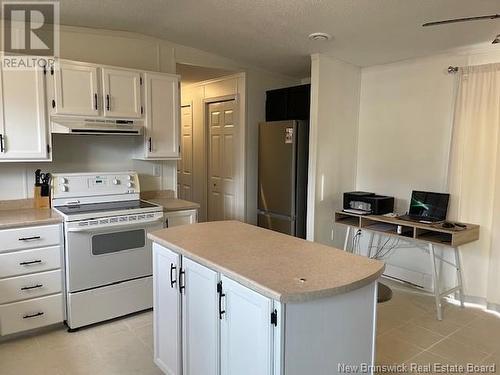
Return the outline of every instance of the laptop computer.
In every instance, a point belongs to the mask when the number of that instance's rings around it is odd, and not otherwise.
[[[440,193],[420,191],[412,191],[409,211],[407,215],[400,216],[399,218],[404,220],[421,222],[426,223],[433,223],[445,221],[447,213],[449,200],[449,194],[444,193]]]

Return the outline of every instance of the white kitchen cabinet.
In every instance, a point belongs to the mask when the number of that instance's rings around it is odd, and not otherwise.
[[[62,323],[64,316],[63,298],[61,292],[63,288],[61,267],[62,263],[62,227],[59,223],[51,225],[31,226],[0,230],[0,242],[3,246],[0,250],[0,336],[24,331],[57,323]]]
[[[182,337],[183,351],[183,375],[219,375],[219,358],[218,354],[219,336],[218,296],[217,292],[218,274],[210,269],[183,257],[182,264],[183,275],[182,314],[182,323],[183,333]]]
[[[207,267],[203,266],[164,247],[153,243],[154,317],[155,363],[167,374],[179,374],[181,367],[183,375],[254,374],[264,375],[281,374],[281,328],[275,326],[282,323],[280,319],[273,323],[272,318],[276,302],[255,292]],[[182,366],[177,361],[182,351]],[[182,328],[181,334],[178,330],[179,324]]]
[[[61,62],[58,69],[54,70],[55,98],[55,106],[52,114],[64,115],[98,116],[100,112],[99,109],[102,96],[98,86],[98,67],[91,65],[79,64],[67,62]]]
[[[190,210],[185,210],[169,212],[164,212],[165,222],[165,226],[167,228],[176,226],[189,224],[193,224],[197,222],[197,209]]]
[[[221,279],[224,298],[224,313],[221,322],[221,375],[230,375],[234,374],[243,375],[271,375],[273,371],[272,349],[273,345],[273,326],[269,323],[273,305],[272,300],[257,293],[222,275]]]
[[[145,159],[178,159],[180,155],[179,145],[180,129],[179,79],[177,75],[157,73],[144,73],[145,110],[145,131],[143,151],[139,157]]]
[[[41,161],[50,159],[50,139],[48,135],[45,84],[44,76],[42,69],[6,69],[2,68],[0,82],[0,161]]]
[[[153,274],[155,275],[153,284],[154,306],[153,318],[154,324],[154,360],[156,364],[165,374],[172,375],[181,375],[181,366],[182,362],[181,355],[181,297],[178,289],[180,264],[180,256],[173,252],[156,244],[153,244]]]
[[[138,118],[142,117],[141,90],[141,72],[122,69],[101,68],[102,76],[104,101],[103,105],[104,109],[103,113],[105,117],[125,118]]]

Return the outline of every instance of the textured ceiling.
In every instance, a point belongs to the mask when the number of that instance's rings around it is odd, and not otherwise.
[[[472,22],[422,29],[421,23],[446,18],[472,16],[500,12],[500,0],[144,0],[61,0],[61,24],[131,31],[153,36],[212,52],[270,70],[298,77],[309,75],[309,54],[316,52],[326,53],[334,57],[361,66],[367,66],[430,54],[459,47],[491,41],[500,31],[500,20]],[[330,33],[335,38],[328,42],[312,42],[307,39],[308,34],[319,31]]]

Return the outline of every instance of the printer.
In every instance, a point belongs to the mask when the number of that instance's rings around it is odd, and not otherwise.
[[[343,211],[358,214],[370,214],[381,215],[393,212],[394,208],[394,197],[379,195],[369,192],[356,191],[354,192],[348,192],[344,193],[343,202]]]

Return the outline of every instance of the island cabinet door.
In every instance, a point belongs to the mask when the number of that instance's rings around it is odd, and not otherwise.
[[[184,257],[182,267],[183,272],[182,283],[183,289],[182,302],[183,354],[183,375],[217,375],[219,371],[219,325],[217,283],[219,278],[218,273]]]
[[[273,305],[272,300],[257,293],[226,277],[221,275],[223,301],[222,299],[221,340],[221,375],[256,375],[271,375],[273,371],[273,326],[271,322],[271,316]]]
[[[155,243],[153,246],[153,267],[154,309],[153,313],[154,335],[154,360],[158,367],[167,375],[181,375],[181,296],[179,292],[179,284],[180,256],[177,254]]]

